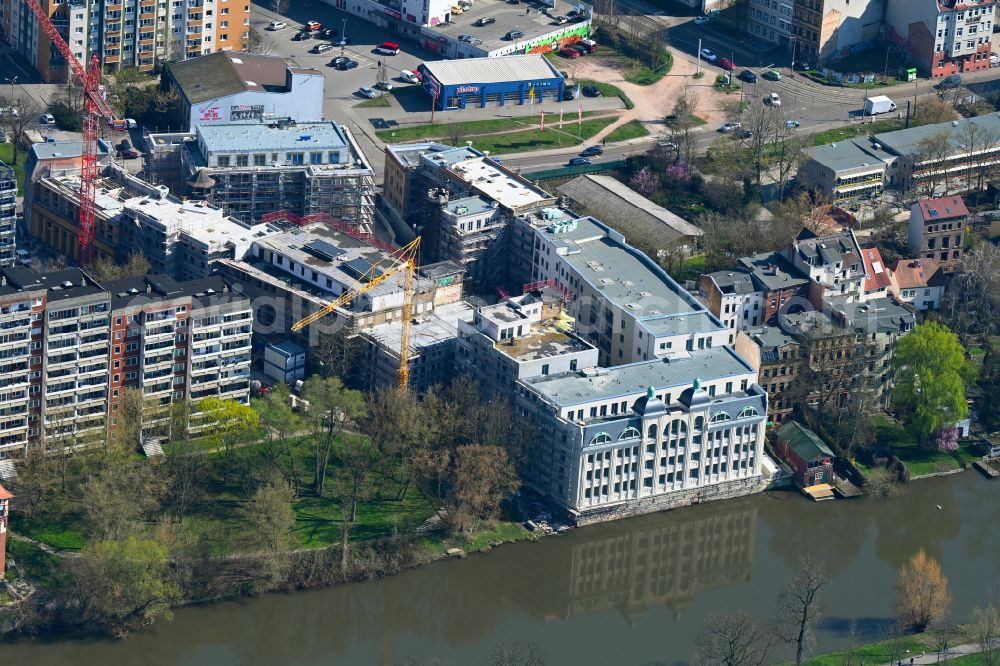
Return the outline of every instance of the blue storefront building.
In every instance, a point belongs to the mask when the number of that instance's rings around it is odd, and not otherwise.
[[[518,55],[487,58],[476,58],[427,62],[420,65],[418,69],[422,76],[422,85],[438,110],[497,107],[559,101],[563,99],[565,80],[556,68],[542,55]]]

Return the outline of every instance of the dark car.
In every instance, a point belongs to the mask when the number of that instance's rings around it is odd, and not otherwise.
[[[582,55],[586,55],[591,52],[589,48],[585,45],[577,43],[569,47],[578,51]]]
[[[510,41],[521,39],[524,37],[523,31],[517,30],[510,30],[504,37],[504,39]]]
[[[350,38],[345,36],[338,39],[334,39],[332,43],[338,46],[345,46],[350,44]]]
[[[308,40],[312,38],[312,33],[305,31],[301,31],[295,34],[292,38],[293,41],[301,41]]]
[[[126,150],[124,149],[119,149],[117,152],[117,157],[121,159],[135,159],[139,157],[139,153],[134,149],[130,148]]]
[[[338,30],[331,28],[324,28],[318,32],[318,37],[322,39],[332,39],[336,37],[338,33]]]
[[[581,57],[581,53],[576,49],[568,47],[562,49],[558,52],[560,56],[570,59],[575,59]]]
[[[568,163],[569,166],[581,166],[590,165],[593,163],[590,159],[583,157],[576,157],[569,160]]]
[[[601,96],[600,90],[596,86],[590,85],[582,89],[583,94],[588,97],[597,97]]]
[[[961,86],[961,76],[957,74],[953,75],[950,75],[941,80],[935,87],[939,90],[955,89]]]
[[[604,151],[602,146],[598,145],[594,145],[587,148],[579,154],[583,157],[590,157],[595,156],[602,155]]]
[[[737,130],[736,135],[741,139],[749,139],[753,137],[753,132],[750,130],[740,128],[742,129]]]
[[[356,68],[359,66],[359,62],[352,60],[348,60],[343,62],[336,66],[337,70],[344,71]]]
[[[482,17],[473,22],[473,25],[480,27],[496,23],[496,17]]]
[[[758,78],[756,74],[752,71],[748,69],[744,69],[738,76],[738,78],[746,82],[751,83],[757,83]]]
[[[333,67],[339,68],[341,64],[348,62],[350,59],[344,56],[339,56],[332,59],[328,64],[328,66]]]
[[[570,88],[566,88],[563,95],[563,99],[568,101],[575,99],[576,95],[574,89]]]

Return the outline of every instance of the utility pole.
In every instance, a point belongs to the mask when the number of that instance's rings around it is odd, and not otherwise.
[[[888,61],[890,48],[887,44],[886,50],[885,63],[884,67],[883,82],[884,85],[887,84],[887,77]]]
[[[703,39],[699,38],[698,43],[698,48],[697,63],[696,74],[701,74],[701,60],[702,44],[702,40]]]

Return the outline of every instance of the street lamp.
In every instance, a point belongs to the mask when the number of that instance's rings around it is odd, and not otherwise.
[[[13,78],[9,78],[5,77],[4,81],[10,84],[11,88],[11,101],[13,101],[14,97],[15,85],[19,77],[15,75]]]

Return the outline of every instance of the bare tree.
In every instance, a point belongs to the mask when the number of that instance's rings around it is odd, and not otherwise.
[[[943,123],[960,118],[959,114],[955,109],[953,105],[939,98],[932,97],[920,101],[919,105],[915,108],[913,115],[914,123],[918,125],[936,124]]]
[[[29,143],[24,136],[24,131],[37,123],[42,108],[32,99],[25,96],[0,101],[0,125],[10,136],[13,148],[13,162],[18,163],[19,149],[23,146],[28,147]]]
[[[984,607],[977,607],[972,611],[970,626],[972,635],[980,650],[982,659],[986,666],[994,666],[1000,662],[1000,608],[991,602]]]
[[[366,496],[368,478],[379,464],[378,451],[365,437],[352,433],[346,433],[341,436],[337,450],[341,463],[342,472],[346,479],[345,488],[346,493],[350,500],[350,522],[356,522],[359,501]]]
[[[950,188],[950,176],[944,164],[951,151],[950,141],[951,133],[947,130],[942,130],[922,139],[917,142],[917,153],[913,158],[913,176],[919,169],[924,168],[928,170],[923,189],[925,195],[932,196],[938,192],[938,185],[943,182],[945,194]]]
[[[768,663],[768,659],[774,637],[771,628],[755,621],[750,615],[741,611],[718,611],[709,616],[704,627],[696,638],[696,663],[700,666],[763,666]]]
[[[795,575],[778,597],[777,635],[783,641],[795,646],[795,665],[801,666],[808,648],[814,640],[814,628],[823,613],[822,592],[831,580],[825,566],[820,562],[807,557],[802,559]]]
[[[150,264],[147,258],[140,252],[132,253],[126,263],[120,264],[111,259],[101,256],[94,261],[89,268],[92,277],[100,283],[109,282],[131,277],[140,277],[146,275],[150,269]]]
[[[256,529],[256,542],[262,549],[267,573],[272,580],[282,580],[287,574],[289,563],[288,554],[292,544],[291,531],[295,521],[295,516],[292,505],[294,498],[294,492],[290,485],[281,478],[276,478],[262,485],[253,496],[253,500],[243,507],[243,518]]]
[[[289,5],[289,0],[271,0],[270,5],[271,9],[277,14],[283,16],[285,15]]]
[[[688,164],[692,163],[694,159],[696,146],[692,134],[694,123],[693,115],[696,109],[697,100],[693,90],[689,86],[685,86],[675,98],[671,116],[665,122],[671,140],[677,147],[676,156]]]

